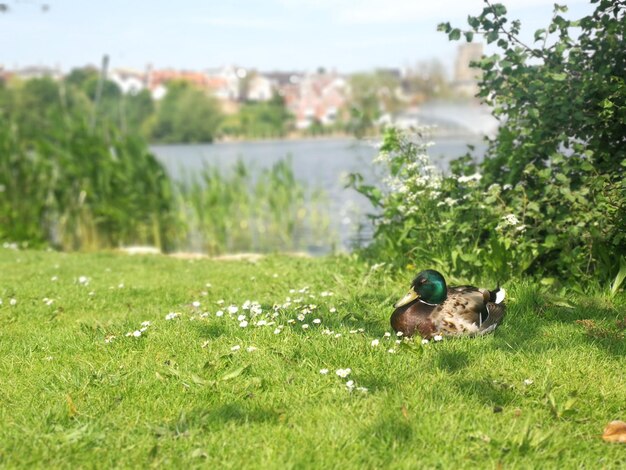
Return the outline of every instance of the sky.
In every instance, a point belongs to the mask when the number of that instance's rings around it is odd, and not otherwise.
[[[77,66],[100,63],[103,53],[110,55],[110,66],[144,69],[148,63],[157,68],[202,70],[231,64],[263,71],[282,70],[314,70],[320,67],[345,73],[369,70],[379,67],[405,67],[437,58],[450,69],[458,45],[436,30],[438,22],[450,21],[453,26],[465,27],[467,15],[478,15],[485,4],[481,0],[164,0],[0,0],[9,6],[8,13],[0,13],[0,66],[10,69],[31,65],[59,66],[65,71]],[[521,19],[525,38],[531,38],[534,31],[549,24],[554,0],[501,0],[509,10],[509,19]],[[565,16],[574,19],[594,11],[588,0],[567,0],[570,10]],[[42,12],[42,3],[50,6],[46,12]]]

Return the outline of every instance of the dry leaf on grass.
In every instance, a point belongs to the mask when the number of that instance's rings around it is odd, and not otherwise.
[[[612,442],[626,443],[626,422],[616,420],[609,423],[605,428],[602,437],[605,441]]]

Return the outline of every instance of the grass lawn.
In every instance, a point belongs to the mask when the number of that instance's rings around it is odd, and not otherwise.
[[[301,259],[273,256],[254,264],[240,261],[186,261],[162,257],[134,257],[111,254],[67,254],[0,249],[0,467],[180,467],[217,465],[227,468],[626,468],[626,445],[605,443],[600,436],[610,420],[626,418],[626,346],[624,336],[625,296],[573,297],[571,309],[536,293],[530,285],[506,285],[510,299],[506,321],[491,337],[450,340],[422,345],[419,339],[396,345],[396,337],[386,337],[393,302],[407,290],[412,273],[400,278],[381,267],[373,269],[350,258]],[[343,379],[335,371],[349,368],[351,372]],[[260,302],[245,310],[245,300]],[[142,333],[142,322],[151,322]]]

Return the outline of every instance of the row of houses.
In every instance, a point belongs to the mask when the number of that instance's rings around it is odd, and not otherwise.
[[[117,68],[108,73],[108,78],[117,84],[123,94],[135,94],[147,89],[155,100],[161,100],[167,93],[168,82],[177,81],[188,82],[214,96],[220,102],[225,113],[235,113],[242,102],[249,101],[263,102],[271,100],[277,95],[283,98],[286,106],[295,118],[295,124],[298,129],[305,129],[316,123],[326,126],[334,124],[341,117],[341,113],[349,99],[350,91],[349,82],[345,75],[321,70],[313,73],[297,72],[269,72],[265,73],[236,66],[231,65],[202,71],[189,71],[169,69],[156,69],[150,66],[143,70]],[[470,43],[459,47],[454,72],[454,82],[460,91],[473,95],[476,90],[476,70],[470,68],[470,61],[479,59],[482,54],[482,44]],[[58,79],[63,76],[59,67],[54,68],[38,67],[27,67],[12,73],[24,79],[48,76]],[[402,71],[393,69],[384,71],[402,78]],[[393,92],[402,95],[402,89]]]
[[[166,95],[168,82],[176,80],[185,81],[205,90],[220,101],[225,112],[236,112],[239,103],[246,101],[262,102],[271,100],[277,95],[283,98],[286,106],[295,117],[296,128],[303,129],[309,127],[316,121],[324,125],[331,125],[338,119],[340,110],[345,106],[348,89],[348,83],[345,77],[333,72],[329,73],[277,72],[264,73],[235,66],[226,66],[221,68],[208,70],[202,72],[174,70],[156,70],[149,67],[144,71],[124,69],[116,69],[109,74],[109,78],[117,84],[124,93],[137,93],[145,89],[149,90],[154,100],[160,100]]]

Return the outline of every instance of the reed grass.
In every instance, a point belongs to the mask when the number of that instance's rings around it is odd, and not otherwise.
[[[279,160],[270,168],[264,169],[256,174],[253,169],[238,161],[230,173],[222,173],[216,167],[206,166],[196,175],[187,175],[178,187],[178,205],[180,209],[183,244],[201,252],[212,254],[246,251],[264,252],[306,250],[312,247],[329,246],[333,240],[330,225],[328,202],[322,190],[310,191],[305,184],[295,179],[290,160]]]
[[[328,202],[321,190],[313,191],[295,179],[290,161],[281,161],[257,174],[240,161],[229,175],[209,166],[180,183],[174,183],[143,141],[104,123],[94,130],[81,120],[60,120],[55,130],[32,139],[22,136],[17,126],[0,116],[0,240],[25,243],[35,246],[49,245],[59,249],[91,251],[128,245],[153,245],[165,251],[198,251],[211,254],[244,251],[291,251],[331,245],[333,239],[329,229]]]

